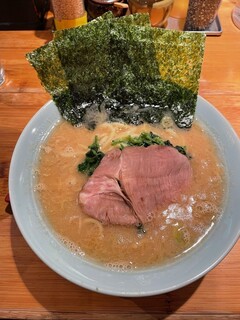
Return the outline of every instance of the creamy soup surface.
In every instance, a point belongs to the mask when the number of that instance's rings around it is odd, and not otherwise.
[[[92,132],[84,127],[74,127],[65,121],[61,121],[55,127],[45,143],[41,148],[38,167],[36,171],[36,184],[35,189],[47,219],[61,241],[75,253],[85,256],[111,269],[128,270],[160,265],[179,257],[188,251],[206,236],[221,215],[226,185],[224,167],[213,140],[196,120],[190,130],[185,130],[176,128],[164,129],[160,126],[145,124],[138,126],[133,126],[117,123],[104,123],[98,126]],[[112,148],[111,140],[129,135],[138,135],[142,132],[150,132],[160,135],[165,140],[170,140],[173,145],[186,146],[188,152],[192,157],[190,161],[193,171],[193,178],[190,187],[182,192],[177,202],[157,209],[152,221],[144,225],[145,233],[139,232],[135,226],[103,225],[98,221],[85,214],[78,203],[79,192],[88,178],[83,174],[78,172],[77,167],[84,159],[89,147],[97,134],[101,149],[105,153]]]

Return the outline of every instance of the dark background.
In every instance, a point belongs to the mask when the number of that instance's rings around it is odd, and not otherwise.
[[[46,21],[45,16],[50,7],[50,0],[0,0],[0,30],[41,30],[45,28]]]

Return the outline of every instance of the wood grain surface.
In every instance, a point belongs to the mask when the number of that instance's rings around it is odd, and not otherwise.
[[[62,278],[46,266],[33,252],[22,237],[11,213],[11,208],[4,200],[8,190],[8,175],[11,156],[16,142],[24,127],[31,118],[50,97],[41,86],[34,70],[25,59],[25,54],[49,41],[52,37],[51,31],[0,31],[0,60],[5,67],[6,81],[0,89],[0,220],[0,319],[137,319],[141,320],[164,319],[172,320],[187,319],[197,320],[204,319],[240,319],[240,240],[222,262],[204,277],[188,286],[166,294],[143,298],[124,298],[109,296],[89,291],[73,284]],[[224,33],[220,36],[208,36],[201,77],[199,94],[209,101],[225,116],[240,137],[240,32],[231,21],[232,2],[228,0],[223,0],[219,15]]]

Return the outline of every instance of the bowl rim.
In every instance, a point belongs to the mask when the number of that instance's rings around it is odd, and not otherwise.
[[[237,214],[233,209],[239,207],[240,202],[233,188],[240,191],[240,170],[236,171],[240,158],[240,144],[238,136],[230,124],[215,107],[202,97],[198,96],[196,112],[196,118],[203,122],[213,136],[218,137],[219,147],[230,175],[228,187],[230,191],[224,210],[230,206],[230,210],[223,213],[220,220],[205,239],[182,258],[163,266],[128,272],[119,272],[106,269],[69,251],[55,236],[42,217],[36,199],[30,199],[33,195],[31,190],[33,181],[29,184],[25,176],[31,179],[32,171],[38,155],[36,145],[32,146],[35,151],[29,150],[29,136],[37,138],[37,147],[41,144],[58,121],[61,117],[53,101],[48,101],[30,120],[22,132],[17,142],[11,159],[9,175],[9,191],[13,213],[17,224],[25,240],[38,257],[53,270],[64,278],[75,284],[93,291],[116,296],[131,297],[150,296],[169,292],[178,289],[191,283],[202,277],[215,267],[228,253],[237,241],[240,235],[240,219],[236,219]],[[19,162],[18,157],[27,157],[27,160]],[[199,259],[193,258],[196,251]],[[228,157],[230,150],[232,157]],[[49,132],[45,132],[47,127]],[[223,132],[218,130],[223,128]]]

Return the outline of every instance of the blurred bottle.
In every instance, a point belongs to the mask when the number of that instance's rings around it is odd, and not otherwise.
[[[5,74],[3,65],[1,64],[1,60],[0,63],[0,87],[5,81]]]
[[[232,2],[236,5],[235,6],[232,11],[232,19],[236,27],[240,29],[240,0],[236,0]]]
[[[85,10],[84,1],[82,0],[52,0],[52,7],[53,9],[55,26],[57,30],[76,27],[87,23],[87,14]]]
[[[45,29],[46,25],[46,16],[50,6],[50,0],[6,0],[8,1],[0,0],[0,30],[41,30]]]
[[[189,0],[174,0],[173,6],[171,12],[170,11],[170,16],[177,19],[185,19],[187,15],[188,8],[189,2]]]
[[[127,13],[128,5],[126,0],[86,0],[85,2],[88,15],[88,20],[91,20],[96,18],[102,15],[107,11],[111,11],[115,17],[119,17],[124,15]]]
[[[173,5],[174,0],[128,0],[129,9],[131,14],[138,13],[149,13],[151,22],[152,27],[165,27],[167,23],[168,18]]]
[[[189,4],[188,9],[186,21],[184,28],[184,30],[188,30],[191,31],[193,30],[198,31],[202,31],[206,30],[216,17],[221,3],[221,0],[189,0]]]

